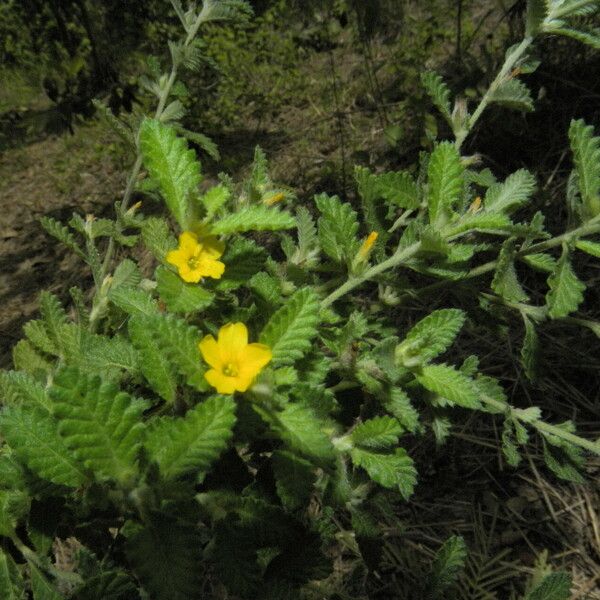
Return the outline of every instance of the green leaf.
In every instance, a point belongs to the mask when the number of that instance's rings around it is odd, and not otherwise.
[[[575,243],[576,248],[590,255],[595,257],[600,258],[600,243],[587,240],[580,240]]]
[[[527,300],[528,296],[522,287],[518,280],[514,263],[515,251],[515,241],[513,237],[504,242],[497,260],[496,270],[494,276],[491,286],[494,291],[504,299],[510,302],[522,302]]]
[[[200,200],[206,211],[206,219],[211,220],[214,215],[218,212],[220,208],[224,206],[231,197],[231,192],[228,187],[222,184],[212,187],[201,196]]]
[[[437,364],[433,365],[427,365],[423,367],[421,372],[415,374],[419,383],[428,390],[446,399],[452,404],[472,409],[477,409],[481,407],[473,381],[462,373],[450,366],[443,364]]]
[[[87,579],[83,585],[76,590],[74,598],[78,600],[130,600],[139,598],[137,587],[129,576],[123,572],[116,569],[102,572]]]
[[[59,435],[58,423],[52,416],[42,409],[35,407],[14,407],[0,414],[0,430],[5,440],[21,461],[41,478],[56,484],[76,488],[87,482],[89,478],[83,466],[75,457],[73,453],[67,446],[64,439]]]
[[[572,583],[571,578],[566,572],[556,572],[548,575],[530,592],[525,596],[524,600],[569,600],[571,597],[571,591]]]
[[[570,250],[567,245],[564,245],[562,254],[558,262],[555,270],[548,279],[549,290],[546,296],[546,302],[548,309],[548,315],[553,319],[565,317],[576,310],[583,301],[584,297],[583,293],[586,288],[585,284],[578,279],[572,268],[570,260]]]
[[[426,91],[431,98],[436,107],[452,128],[453,122],[451,112],[450,90],[440,75],[432,71],[427,71],[421,74],[421,81]]]
[[[160,473],[166,479],[174,479],[190,473],[201,473],[206,472],[226,447],[232,435],[235,419],[235,403],[231,396],[212,396],[187,412],[183,418],[176,419],[164,417],[154,423],[154,427],[149,428],[145,445],[149,452],[150,458],[158,463]]]
[[[482,211],[477,213],[466,213],[457,222],[447,225],[444,232],[449,236],[453,236],[466,231],[477,231],[493,233],[503,233],[512,227],[512,223],[510,219],[507,215],[499,213],[487,213]]]
[[[441,309],[433,312],[413,326],[406,336],[404,340],[396,349],[395,356],[403,361],[411,361],[414,365],[414,361],[425,362],[429,361],[443,353],[451,346],[466,320],[464,312],[458,309]]]
[[[26,373],[15,371],[0,371],[0,393],[1,403],[5,405],[24,404],[32,404],[47,408],[49,403],[44,386],[37,380]]]
[[[172,366],[175,371],[184,377],[188,385],[200,391],[206,391],[209,387],[204,378],[205,369],[198,346],[202,336],[198,330],[184,321],[172,315],[157,315],[150,317],[138,317],[140,323],[138,327],[145,327],[149,333],[154,339],[163,356],[163,360],[167,360]]]
[[[40,296],[40,310],[43,322],[46,329],[47,335],[51,342],[58,350],[61,356],[64,356],[65,347],[63,343],[62,326],[68,322],[67,314],[57,297],[49,292],[43,291]]]
[[[577,178],[577,184],[583,201],[590,217],[600,214],[600,137],[595,137],[593,127],[580,120],[572,120],[569,131],[569,137]]]
[[[285,305],[272,315],[260,335],[260,342],[269,346],[273,354],[273,363],[278,364],[290,364],[301,358],[311,347],[311,340],[317,333],[317,326],[319,322],[319,300],[315,293],[309,287],[298,291],[289,299]]]
[[[296,510],[307,503],[311,493],[316,478],[313,465],[306,460],[290,452],[283,450],[279,450],[273,453],[272,461],[276,484],[277,493],[286,509],[291,510]]]
[[[176,395],[177,385],[174,369],[169,362],[165,360],[163,353],[152,332],[148,329],[144,320],[134,316],[129,321],[128,327],[131,340],[139,354],[142,373],[154,391],[169,404],[173,403]]]
[[[419,190],[412,176],[407,171],[393,172],[388,172],[381,174],[376,174],[370,173],[368,169],[356,167],[356,178],[360,194],[363,198],[368,197],[375,199],[382,198],[387,201],[402,208],[409,209],[413,209],[419,207]]]
[[[18,490],[0,490],[0,536],[10,537],[13,536],[18,525],[29,511],[30,507],[30,499],[25,492]]]
[[[536,188],[536,180],[533,174],[525,169],[521,169],[508,176],[504,182],[494,184],[488,188],[485,197],[484,206],[486,213],[508,213],[526,203],[534,192]]]
[[[389,398],[385,400],[384,405],[387,411],[391,413],[400,423],[405,429],[413,433],[417,431],[419,424],[419,414],[412,404],[410,399],[404,390],[398,387],[392,387],[389,393]]]
[[[182,135],[191,142],[197,145],[214,160],[216,161],[220,160],[220,154],[217,146],[213,140],[207,136],[199,132],[191,131],[177,124],[175,126],[178,133]]]
[[[446,540],[435,556],[428,580],[428,598],[436,599],[443,598],[443,594],[448,588],[454,584],[465,565],[468,553],[464,539],[459,536],[453,536]]]
[[[352,260],[358,250],[360,242],[357,237],[359,227],[357,214],[348,203],[342,203],[337,196],[329,196],[325,194],[315,195],[315,202],[321,214],[318,223],[318,230],[320,246],[324,253],[336,262],[347,262]]]
[[[168,225],[164,219],[155,217],[150,217],[143,222],[142,229],[142,239],[144,244],[159,261],[164,261],[168,252],[177,247],[177,241],[171,233]]]
[[[31,587],[33,594],[33,600],[63,600],[63,596],[59,594],[57,590],[50,583],[38,568],[31,562],[29,562],[29,567],[31,582]]]
[[[526,29],[527,29],[526,33],[528,37],[533,37],[538,34],[542,26],[547,15],[547,4],[545,0],[527,0]]]
[[[45,231],[68,247],[71,251],[81,258],[85,260],[86,258],[85,254],[80,247],[71,231],[64,225],[58,221],[50,217],[45,216],[40,219],[40,223]]]
[[[204,0],[201,13],[198,19],[202,22],[232,20],[240,22],[245,22],[252,16],[253,10],[250,4],[244,0]]]
[[[490,96],[490,102],[494,102],[515,110],[530,111],[534,110],[533,99],[528,88],[524,83],[517,79],[513,78],[506,80],[495,89]]]
[[[459,204],[464,186],[464,169],[461,163],[461,157],[454,144],[449,142],[440,142],[433,151],[430,158],[428,168],[428,195],[429,221],[431,225],[441,226],[447,223],[454,207]]]
[[[285,405],[282,411],[268,411],[257,405],[252,406],[284,441],[288,444],[290,448],[320,464],[330,462],[334,456],[333,446],[330,439],[323,430],[324,425],[311,409],[301,404],[291,403]]]
[[[353,448],[350,452],[353,464],[366,470],[372,480],[386,488],[392,489],[397,488],[406,501],[412,495],[417,479],[417,473],[413,461],[403,448],[396,448],[393,454],[382,454],[360,448]]]
[[[192,192],[196,191],[201,179],[200,170],[200,165],[196,158],[194,150],[189,149],[185,139],[177,136],[174,129],[153,119],[145,119],[140,129],[140,146],[144,161],[144,165],[153,179],[158,183],[168,208],[182,229],[189,229],[191,216],[190,204],[189,200]]]
[[[113,479],[124,485],[131,481],[137,470],[137,460],[144,430],[142,415],[147,405],[119,390],[117,386],[81,372],[73,368],[65,368],[57,374],[50,392],[54,405],[54,412],[59,421],[59,432],[65,439],[66,445],[73,451],[75,455],[100,481]]]
[[[3,600],[24,600],[26,597],[24,585],[22,578],[17,566],[12,558],[4,550],[0,549],[0,597]]]
[[[171,312],[189,313],[203,310],[212,304],[214,298],[214,294],[197,284],[186,283],[176,274],[166,267],[158,267],[155,275],[157,283],[157,290],[160,297]]]
[[[356,426],[349,437],[354,445],[365,448],[384,449],[397,444],[403,429],[397,419],[387,416],[379,416],[368,420]]]
[[[535,381],[537,373],[537,369],[539,346],[538,338],[534,323],[527,315],[523,314],[523,319],[525,327],[525,334],[521,351],[521,361],[527,378],[531,381]]]
[[[565,27],[552,27],[550,30],[553,34],[566,36],[588,45],[597,50],[600,49],[600,35],[597,30],[587,31]]]
[[[109,300],[116,306],[125,312],[130,315],[152,315],[158,313],[158,305],[155,299],[152,298],[150,294],[142,289],[124,286],[110,289],[108,295]]]
[[[24,371],[30,375],[39,376],[45,376],[52,371],[52,365],[36,351],[32,344],[26,340],[20,340],[13,348],[12,353],[13,363],[16,370]]]
[[[115,269],[112,277],[111,288],[113,290],[121,286],[130,287],[135,287],[141,282],[142,276],[141,272],[137,264],[133,261],[129,259],[124,259]]]
[[[316,248],[318,243],[317,228],[310,212],[305,207],[301,206],[297,208],[296,217],[296,221],[298,240],[298,250],[302,259],[305,259],[309,256],[310,252]]]
[[[126,553],[135,573],[150,597],[155,599],[186,600],[203,597],[203,584],[201,576],[202,542],[192,525],[179,523],[173,519],[160,515],[153,517],[148,525],[135,533],[127,540]]]
[[[251,231],[275,230],[290,229],[296,227],[296,222],[293,216],[287,212],[263,205],[243,207],[235,213],[227,215],[211,225],[211,232],[216,235],[221,235]]]
[[[538,271],[550,273],[553,272],[556,267],[556,261],[553,256],[543,253],[536,253],[523,256],[521,260],[531,267]]]
[[[240,237],[236,237],[228,246],[221,260],[226,264],[224,275],[216,284],[216,289],[220,291],[225,291],[235,289],[247,283],[255,274],[264,269],[266,258],[266,254],[263,248],[257,245],[254,241]]]

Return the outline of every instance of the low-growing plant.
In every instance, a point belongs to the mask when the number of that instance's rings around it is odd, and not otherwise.
[[[474,410],[502,423],[502,448],[507,464],[517,465],[532,434],[541,438],[546,466],[561,478],[579,482],[586,452],[600,454],[600,444],[577,434],[573,422],[550,423],[536,406],[517,407],[510,404],[500,382],[480,371],[476,355],[457,363],[448,352],[470,315],[458,306],[440,308],[414,320],[410,300],[470,280],[470,299],[487,309],[514,310],[523,320],[522,370],[534,378],[537,324],[558,319],[600,331],[600,324],[575,316],[587,288],[572,266],[573,253],[600,254],[600,140],[583,120],[572,121],[569,135],[574,168],[566,191],[571,227],[554,237],[545,231],[543,214],[518,222],[513,216],[536,192],[536,176],[522,168],[501,182],[473,156],[463,156],[460,149],[487,107],[494,103],[529,111],[535,102],[519,76],[537,68],[530,51],[538,35],[567,35],[598,47],[597,33],[577,28],[578,20],[599,9],[597,0],[531,0],[528,5],[526,38],[508,50],[503,67],[474,109],[458,96],[452,105],[450,90],[436,73],[424,73],[423,84],[455,135],[422,155],[416,173],[355,170],[360,207],[323,193],[293,210],[294,194],[271,180],[265,155],[257,148],[251,174],[239,185],[223,174],[218,184],[203,188],[200,162],[183,135],[213,152],[210,141],[177,125],[181,114],[179,68],[198,61],[197,33],[203,23],[250,16],[242,0],[208,0],[187,10],[171,0],[185,30],[183,41],[170,43],[172,67],[145,85],[157,95],[157,110],[131,130],[105,113],[136,153],[127,188],[113,220],[74,214],[68,227],[46,216],[41,225],[90,266],[94,289],[71,288],[71,311],[49,292],[40,297],[40,318],[27,323],[13,352],[14,370],[1,372],[0,455],[0,590],[2,598],[63,599],[318,598],[335,596],[334,549],[341,547],[358,559],[378,533],[378,518],[396,502],[409,501],[419,478],[410,451],[412,439],[431,435],[441,444],[451,432],[453,414]],[[468,554],[464,540],[452,536],[439,551],[414,598],[456,597],[453,586]],[[569,598],[570,581],[565,573],[551,573],[544,562],[524,591],[524,599]],[[548,274],[545,303],[531,303],[518,277],[522,267]],[[148,216],[132,201],[135,192],[163,199],[169,216]],[[139,244],[153,257],[156,268],[150,274],[126,251]],[[426,274],[431,283],[416,287],[409,273]]]

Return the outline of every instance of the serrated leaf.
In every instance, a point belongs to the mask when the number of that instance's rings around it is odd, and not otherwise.
[[[291,403],[285,405],[282,411],[267,411],[258,405],[254,405],[255,409],[272,428],[289,446],[293,450],[315,461],[320,464],[330,462],[334,456],[334,450],[330,438],[322,431],[323,424],[310,408],[298,403]]]
[[[76,458],[63,439],[59,434],[58,423],[50,414],[36,407],[14,407],[0,414],[0,429],[3,437],[17,456],[21,460],[35,473],[41,478],[56,484],[71,487],[78,487],[88,481],[89,477],[84,467]]]
[[[511,229],[513,225],[509,217],[505,214],[499,213],[496,214],[492,213],[481,212],[473,214],[471,213],[466,213],[457,222],[447,225],[444,232],[449,236],[453,236],[466,231],[476,231],[502,234]]]
[[[18,490],[0,490],[0,535],[7,537],[13,536],[18,525],[29,511],[31,500],[25,492]]]
[[[124,484],[131,481],[137,470],[137,456],[140,449],[144,430],[142,415],[147,406],[144,402],[133,398],[126,393],[119,390],[117,386],[81,372],[73,368],[65,368],[57,374],[50,392],[50,396],[54,404],[54,412],[59,421],[59,431],[74,454],[100,481],[113,479]]]
[[[45,216],[40,219],[40,223],[45,231],[61,242],[79,257],[85,260],[85,254],[77,242],[72,232],[68,228],[58,221],[50,217]]]
[[[453,536],[446,540],[435,556],[428,579],[428,597],[434,599],[443,598],[442,594],[456,581],[460,573],[464,568],[468,554],[466,545],[464,539],[459,536]]]
[[[272,231],[295,228],[296,222],[294,218],[289,212],[277,210],[279,209],[261,205],[243,207],[239,210],[220,219],[211,225],[211,232],[216,235],[221,235],[251,231],[263,231],[268,230]]]
[[[26,323],[23,329],[25,335],[34,346],[43,352],[56,356],[58,355],[58,350],[54,342],[50,338],[46,330],[44,322],[40,320],[31,320]]]
[[[486,212],[491,213],[508,213],[526,203],[534,192],[536,188],[536,180],[533,174],[525,169],[521,169],[508,176],[504,182],[494,184],[488,188],[484,201],[484,207]]]
[[[168,208],[182,229],[189,229],[191,214],[189,198],[192,192],[196,190],[201,180],[200,165],[193,150],[189,149],[185,139],[178,137],[174,129],[153,119],[145,119],[140,129],[140,147],[144,160],[144,164],[152,178],[158,183]]]
[[[223,291],[235,289],[247,283],[255,274],[264,269],[266,257],[265,250],[251,240],[239,237],[230,243],[221,259],[225,264],[225,271],[222,277],[216,284],[216,290]]]
[[[301,358],[311,346],[311,340],[316,334],[319,321],[319,299],[309,287],[296,292],[279,310],[272,315],[260,334],[260,342],[269,346],[272,352],[274,364],[290,364]]]
[[[63,596],[56,590],[37,567],[31,562],[29,562],[29,567],[31,584],[31,588],[33,595],[33,600],[63,600]]]
[[[405,357],[410,360],[417,358],[424,362],[429,361],[443,353],[451,346],[466,320],[464,312],[458,309],[441,309],[433,312],[413,326],[406,336],[404,340],[396,350],[396,357]]]
[[[520,354],[523,367],[527,378],[531,381],[535,381],[537,373],[537,368],[539,344],[534,322],[527,316],[523,314],[523,318],[525,329],[525,334]]]
[[[540,30],[547,15],[547,4],[545,0],[527,0],[526,29],[527,36],[534,37]]]
[[[329,196],[325,194],[315,195],[315,202],[321,214],[318,223],[318,232],[320,245],[323,252],[333,260],[339,263],[352,260],[359,248],[358,231],[358,215],[352,208],[350,204],[341,202],[337,196]]]
[[[317,245],[318,239],[316,226],[311,214],[305,207],[299,206],[296,213],[298,244],[298,249],[302,258],[306,258],[311,250],[313,250]]]
[[[12,357],[14,366],[16,370],[23,371],[31,375],[37,376],[41,375],[44,376],[52,371],[52,365],[38,353],[29,341],[25,340],[21,340],[12,348]]]
[[[580,240],[576,242],[576,248],[590,255],[595,257],[600,258],[600,243],[587,240]]]
[[[585,284],[578,279],[572,268],[570,260],[570,249],[565,245],[555,270],[548,279],[549,290],[546,296],[546,302],[548,309],[548,315],[553,319],[561,318],[566,316],[575,311],[583,301],[584,298],[583,293],[586,288]]]
[[[389,392],[389,397],[384,401],[384,405],[387,411],[391,413],[400,423],[404,428],[412,433],[417,431],[419,424],[419,414],[412,404],[410,399],[404,390],[398,387],[392,387]]]
[[[119,288],[109,290],[108,299],[116,306],[125,312],[130,315],[152,315],[158,313],[158,305],[155,299],[147,292],[141,289],[137,288],[122,286],[117,287]]]
[[[102,572],[87,579],[83,585],[76,590],[74,597],[78,600],[138,600],[139,596],[138,591],[136,586],[130,577],[122,571],[114,570],[110,570]]]
[[[442,115],[451,126],[453,126],[451,111],[450,90],[440,75],[432,71],[427,71],[421,74],[421,81],[431,99]]]
[[[383,454],[360,448],[353,448],[350,452],[352,463],[366,470],[372,480],[384,487],[391,489],[397,488],[406,501],[412,495],[417,479],[417,473],[413,461],[403,448],[397,448],[392,454]]]
[[[491,286],[494,291],[504,299],[510,302],[522,302],[527,300],[528,296],[519,282],[514,264],[515,250],[515,240],[511,238],[505,241],[500,251],[497,261],[496,269]]]
[[[189,325],[184,321],[172,315],[154,315],[156,316],[137,317],[139,321],[139,327],[145,327],[156,343],[162,354],[163,360],[167,360],[175,371],[184,377],[188,385],[200,391],[206,391],[209,387],[204,378],[205,367],[198,348],[198,344],[202,337],[201,333],[194,327]]]
[[[525,596],[524,600],[569,600],[571,597],[571,591],[572,583],[571,578],[566,572],[556,572],[548,575],[531,591]]]
[[[453,209],[459,203],[464,187],[464,169],[461,163],[460,155],[454,144],[447,142],[440,142],[433,151],[430,158],[428,168],[428,196],[429,218],[430,224],[440,226],[445,225],[449,219]]]
[[[199,132],[191,131],[177,124],[175,124],[176,130],[190,141],[198,146],[215,161],[220,160],[220,155],[217,144],[209,137]]]
[[[434,365],[427,365],[423,367],[421,372],[416,373],[415,375],[419,383],[428,390],[444,398],[453,404],[467,408],[476,409],[481,407],[474,384],[472,380],[459,371],[450,366],[443,364],[436,364]]]
[[[531,267],[538,271],[550,273],[553,272],[556,267],[556,261],[553,256],[543,253],[536,253],[523,256],[521,260]]]
[[[0,597],[4,600],[24,600],[26,597],[24,583],[17,566],[12,558],[4,550],[0,549]]]
[[[554,34],[569,37],[590,46],[596,50],[600,49],[600,34],[596,28],[596,30],[588,31],[566,27],[553,27],[550,31]]]
[[[413,209],[418,207],[419,203],[419,190],[412,176],[407,171],[389,172],[378,174],[371,173],[368,169],[356,167],[356,178],[360,195],[364,198],[369,197],[375,200],[381,198],[399,207],[407,209]]]
[[[157,285],[157,290],[160,297],[170,311],[176,313],[187,313],[201,311],[205,309],[211,305],[214,299],[214,294],[197,284],[186,283],[175,273],[165,267],[158,267],[155,274]]]
[[[135,262],[129,259],[124,259],[115,269],[112,277],[111,288],[113,290],[121,286],[134,287],[141,283],[142,275],[138,266]]]
[[[569,132],[569,138],[575,166],[577,185],[589,216],[594,216],[600,213],[600,137],[595,137],[593,128],[580,119],[571,121]]]
[[[229,396],[212,396],[187,412],[183,418],[175,419],[165,417],[155,422],[154,426],[149,429],[145,445],[149,452],[150,458],[158,463],[160,473],[166,479],[174,479],[190,473],[205,473],[226,447],[232,435],[235,422],[235,401]]]
[[[515,421],[507,418],[504,422],[502,436],[502,452],[508,465],[512,467],[516,467],[521,463],[522,458],[518,448],[514,429]]]
[[[154,391],[169,404],[173,403],[176,395],[177,385],[174,369],[169,362],[165,360],[164,355],[154,337],[152,331],[147,328],[144,320],[133,316],[129,321],[128,327],[131,340],[140,356],[140,364],[142,373]]]
[[[44,386],[37,380],[26,373],[15,371],[0,371],[0,402],[5,405],[24,404],[32,404],[47,408],[49,403]]]
[[[231,192],[228,187],[222,184],[212,187],[203,194],[200,199],[201,204],[203,205],[206,212],[206,217],[209,221],[218,212],[220,208],[224,206],[231,197]]]
[[[528,88],[524,83],[517,79],[512,78],[506,80],[495,89],[490,96],[490,102],[494,102],[513,109],[525,111],[532,111],[534,108],[533,99]]]
[[[272,457],[277,493],[286,509],[291,510],[298,509],[308,501],[316,478],[313,465],[308,461],[290,452],[280,450],[273,453]]]
[[[142,238],[145,245],[159,261],[164,261],[166,256],[169,251],[177,248],[177,242],[175,238],[171,233],[168,225],[164,219],[152,217],[144,221],[142,227]]]
[[[127,540],[126,553],[135,573],[152,599],[187,600],[203,597],[201,576],[202,544],[194,528],[188,524],[181,524],[173,519],[156,514],[144,528],[134,534]]]
[[[355,446],[366,448],[380,449],[384,449],[397,444],[403,429],[397,419],[387,416],[379,416],[368,420],[356,426],[351,433],[349,437]]]

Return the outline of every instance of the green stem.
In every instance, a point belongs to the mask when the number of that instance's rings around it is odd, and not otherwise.
[[[324,299],[321,304],[323,308],[328,307],[339,298],[368,280],[372,279],[381,273],[389,269],[396,267],[419,252],[422,243],[416,242],[407,247],[402,249],[398,248],[392,256],[384,261],[368,269],[360,275],[351,277],[341,286]]]
[[[493,95],[509,76],[518,60],[523,56],[534,40],[529,36],[524,38],[521,42],[510,54],[506,59],[504,64],[500,71],[482,98],[479,104],[471,116],[465,129],[457,133],[455,145],[459,151],[464,141],[473,129],[473,128],[490,102]]]

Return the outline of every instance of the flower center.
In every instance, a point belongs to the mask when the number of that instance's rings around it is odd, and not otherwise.
[[[199,257],[195,256],[193,256],[188,259],[188,265],[190,269],[194,270],[198,268],[199,266],[199,261],[200,263]]]
[[[237,365],[233,363],[228,363],[223,367],[223,371],[222,369],[224,375],[230,377],[235,377],[237,376],[239,371]]]

